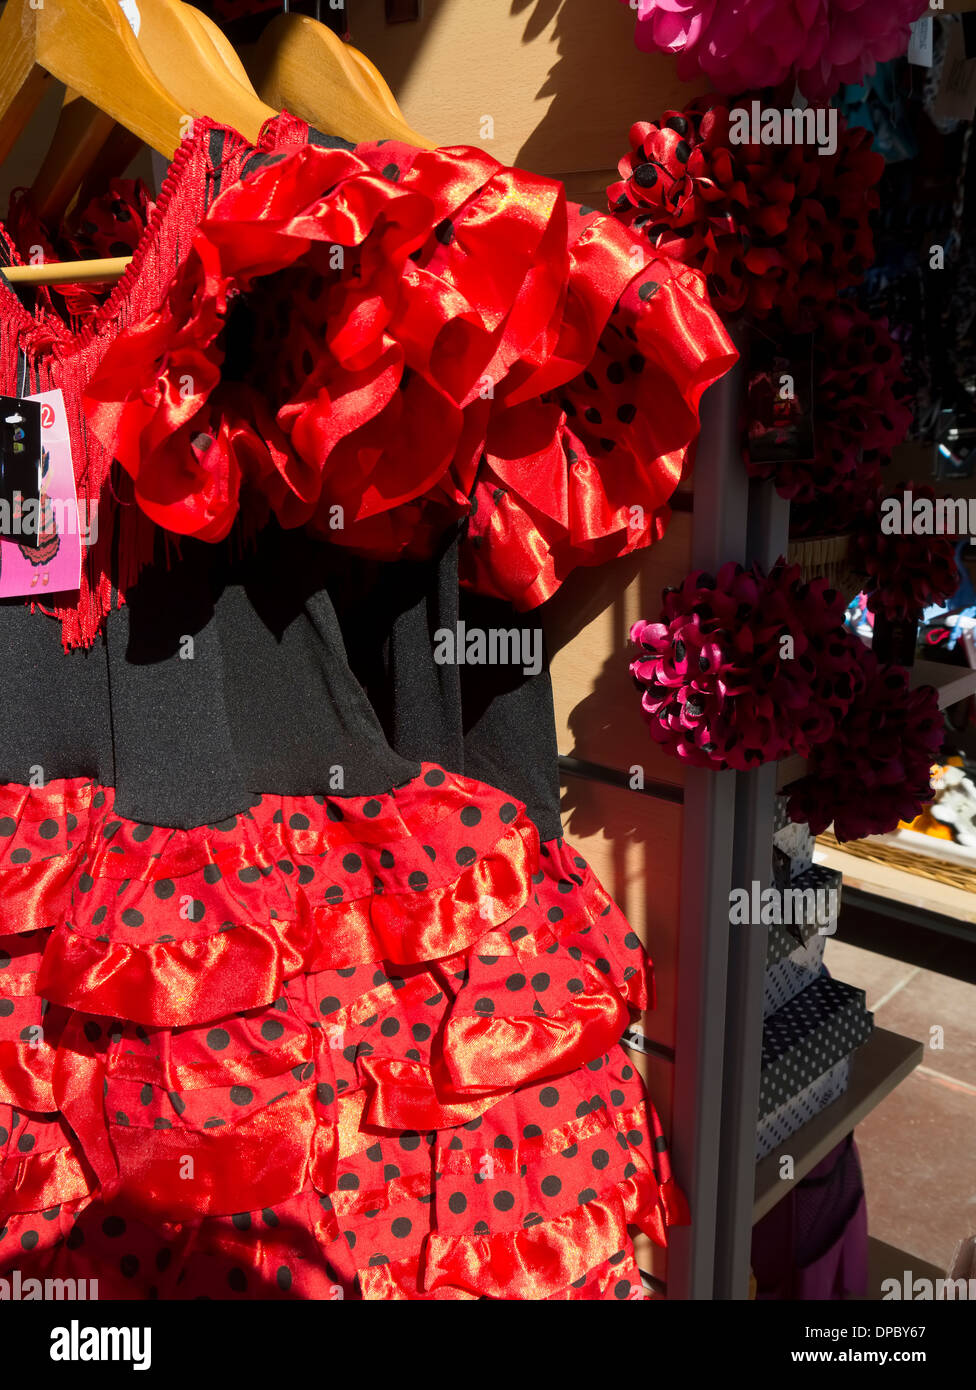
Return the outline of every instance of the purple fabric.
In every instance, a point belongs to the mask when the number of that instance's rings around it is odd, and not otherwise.
[[[867,1211],[858,1152],[851,1135],[835,1148],[753,1228],[752,1265],[757,1282],[757,1298],[767,1300],[837,1300],[866,1294],[868,1273]]]

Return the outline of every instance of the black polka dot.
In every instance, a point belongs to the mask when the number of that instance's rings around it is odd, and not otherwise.
[[[398,1239],[404,1239],[409,1235],[412,1229],[412,1222],[408,1219],[404,1217],[394,1219],[391,1226],[391,1231],[394,1237]]]
[[[230,1042],[230,1035],[225,1029],[219,1028],[214,1028],[208,1031],[206,1039],[207,1046],[213,1050],[222,1050],[228,1046]]]
[[[238,1106],[244,1106],[250,1104],[253,1099],[253,1092],[250,1087],[237,1085],[230,1088],[229,1096],[232,1103]]]
[[[411,889],[415,891],[422,891],[426,889],[429,881],[427,875],[420,871],[413,871],[408,878],[408,883]]]
[[[515,1205],[515,1198],[513,1194],[506,1189],[495,1194],[493,1198],[493,1204],[496,1209],[501,1212],[506,1212],[511,1210]]]
[[[42,821],[38,828],[38,833],[41,838],[49,840],[54,838],[58,832],[58,825],[56,820],[48,818]]]
[[[539,1098],[540,1104],[547,1108],[551,1108],[558,1104],[559,1100],[559,1094],[557,1088],[550,1086],[545,1086],[539,1094]]]
[[[449,1209],[453,1214],[458,1215],[463,1214],[467,1207],[467,1197],[463,1194],[458,1192],[451,1195],[448,1202]]]
[[[472,828],[480,823],[482,816],[481,811],[475,807],[466,807],[461,811],[460,816],[461,823],[467,827]]]
[[[175,892],[175,885],[173,881],[169,879],[160,879],[154,885],[154,892],[157,898],[161,900],[166,900],[173,896]]]
[[[360,857],[353,852],[344,856],[342,862],[343,868],[347,873],[354,874],[358,872],[362,867],[362,861]]]
[[[546,1196],[551,1197],[558,1195],[562,1187],[562,1182],[557,1176],[547,1176],[542,1181],[540,1185],[542,1191]]]
[[[278,1021],[274,1020],[268,1020],[263,1023],[260,1030],[262,1038],[267,1041],[272,1042],[277,1041],[284,1033],[284,1025]]]

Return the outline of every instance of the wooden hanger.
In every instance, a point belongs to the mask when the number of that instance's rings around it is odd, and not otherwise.
[[[207,115],[255,142],[265,121],[277,113],[265,105],[216,48],[205,26],[177,0],[149,0],[140,12],[133,3],[139,37],[115,0],[52,0],[35,11],[28,0],[9,0],[0,19],[0,160],[5,157],[31,116],[50,78],[57,78],[86,103],[71,110],[49,165],[42,170],[40,197],[49,210],[64,204],[67,185],[82,178],[84,161],[97,152],[106,135],[104,118],[123,126],[149,146],[171,157],[185,136],[194,115]],[[13,267],[3,273],[11,282],[52,283],[116,278],[129,258],[109,258],[105,261]]]
[[[35,109],[49,80],[54,77],[159,151],[171,156],[181,141],[187,111],[186,104],[167,91],[153,73],[123,12],[112,0],[57,0],[34,10],[28,0],[8,0],[0,20],[0,161],[4,160]]]
[[[74,92],[67,91],[55,135],[31,188],[31,205],[42,222],[60,221],[74,194],[86,181],[106,183],[113,177],[120,176],[137,152],[140,141],[113,122],[112,118]],[[203,30],[218,59],[237,82],[256,97],[244,66],[231,43],[215,23],[195,8],[185,3],[178,9],[181,21]],[[110,141],[114,131],[120,134]]]
[[[257,95],[245,67],[233,45],[217,24],[206,14],[183,0],[182,10],[191,17],[193,22],[203,29],[226,68],[237,80],[243,86],[250,92]]]
[[[244,63],[260,96],[276,108],[286,110],[325,134],[336,135],[353,143],[392,138],[422,148],[434,148],[436,144],[416,132],[406,122],[387,86],[371,63],[346,45],[326,26],[306,15],[286,13],[277,16],[263,31],[259,42],[243,52]]]

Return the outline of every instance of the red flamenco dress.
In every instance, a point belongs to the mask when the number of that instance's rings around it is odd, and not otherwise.
[[[99,1298],[603,1299],[640,1294],[631,1236],[640,1228],[659,1243],[686,1214],[657,1117],[617,1040],[648,994],[639,942],[585,863],[560,840],[546,675],[519,691],[436,665],[417,625],[471,603],[538,605],[571,569],[654,541],[696,435],[699,396],[735,357],[694,273],[661,261],[613,221],[568,205],[561,185],[504,167],[480,151],[341,145],[280,116],[252,147],[227,128],[196,121],[137,237],[131,269],[106,299],[67,306],[44,290],[29,307],[0,284],[0,391],[13,396],[60,388],[68,411],[79,500],[98,509],[79,592],[54,596],[52,609],[0,601],[4,647],[0,803],[0,1274],[97,1280]],[[492,749],[518,707],[523,751],[501,760]],[[5,230],[0,251],[7,264],[19,255]]]

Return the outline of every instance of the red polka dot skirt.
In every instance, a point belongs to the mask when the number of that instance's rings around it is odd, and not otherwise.
[[[98,1298],[622,1299],[642,1296],[631,1239],[638,1230],[665,1245],[668,1226],[688,1219],[657,1116],[618,1041],[629,1020],[648,1004],[648,971],[639,941],[583,860],[560,841],[542,845],[522,805],[486,786],[426,763],[418,779],[373,798],[262,796],[245,814],[186,832],[133,822],[113,813],[113,790],[80,780],[0,787],[0,1275],[97,1280]]]

